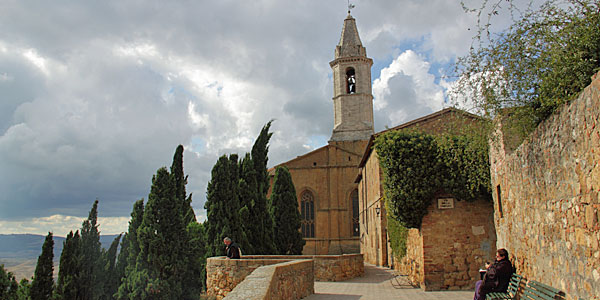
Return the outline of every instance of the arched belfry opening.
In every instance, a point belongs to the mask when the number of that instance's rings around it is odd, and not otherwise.
[[[346,87],[347,94],[352,94],[356,93],[356,81],[355,72],[354,68],[350,67],[346,70],[346,75],[347,89]]]

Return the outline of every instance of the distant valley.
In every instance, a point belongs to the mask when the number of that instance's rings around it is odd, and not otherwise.
[[[33,275],[37,262],[38,257],[41,253],[41,249],[45,238],[43,235],[27,234],[0,234],[0,265],[4,265],[6,269],[13,273],[18,280],[25,278],[30,279]],[[54,236],[54,271],[56,276],[58,272],[58,265],[65,238],[63,237]],[[103,248],[108,248],[112,242],[118,235],[101,235],[100,240]]]

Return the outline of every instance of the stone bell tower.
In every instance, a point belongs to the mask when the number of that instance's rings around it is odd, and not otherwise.
[[[334,107],[334,127],[330,142],[347,141],[368,140],[373,133],[373,100],[371,82],[371,68],[373,61],[366,56],[366,49],[362,45],[356,25],[355,19],[348,13],[344,23],[339,43],[335,50],[335,58],[330,64],[333,71],[333,77],[334,93],[333,97]]]

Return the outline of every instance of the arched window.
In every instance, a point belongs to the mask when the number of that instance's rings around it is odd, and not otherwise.
[[[356,85],[355,70],[352,68],[348,68],[346,71],[347,91],[348,94],[352,94],[356,93]]]
[[[301,211],[301,228],[302,234],[304,238],[314,238],[315,234],[314,233],[314,198],[313,193],[307,190],[301,194],[301,203],[300,207]]]
[[[356,189],[350,194],[350,198],[352,205],[352,220],[353,232],[353,236],[360,236],[359,215],[359,203],[358,190]]]

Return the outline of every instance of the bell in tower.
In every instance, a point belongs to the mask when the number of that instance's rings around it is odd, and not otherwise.
[[[335,50],[335,58],[330,64],[333,71],[334,93],[333,99],[334,105],[334,127],[330,141],[349,141],[368,140],[373,133],[373,101],[371,85],[371,72],[372,60],[366,56],[366,49],[362,46],[354,18],[349,13],[344,22],[340,40]]]

